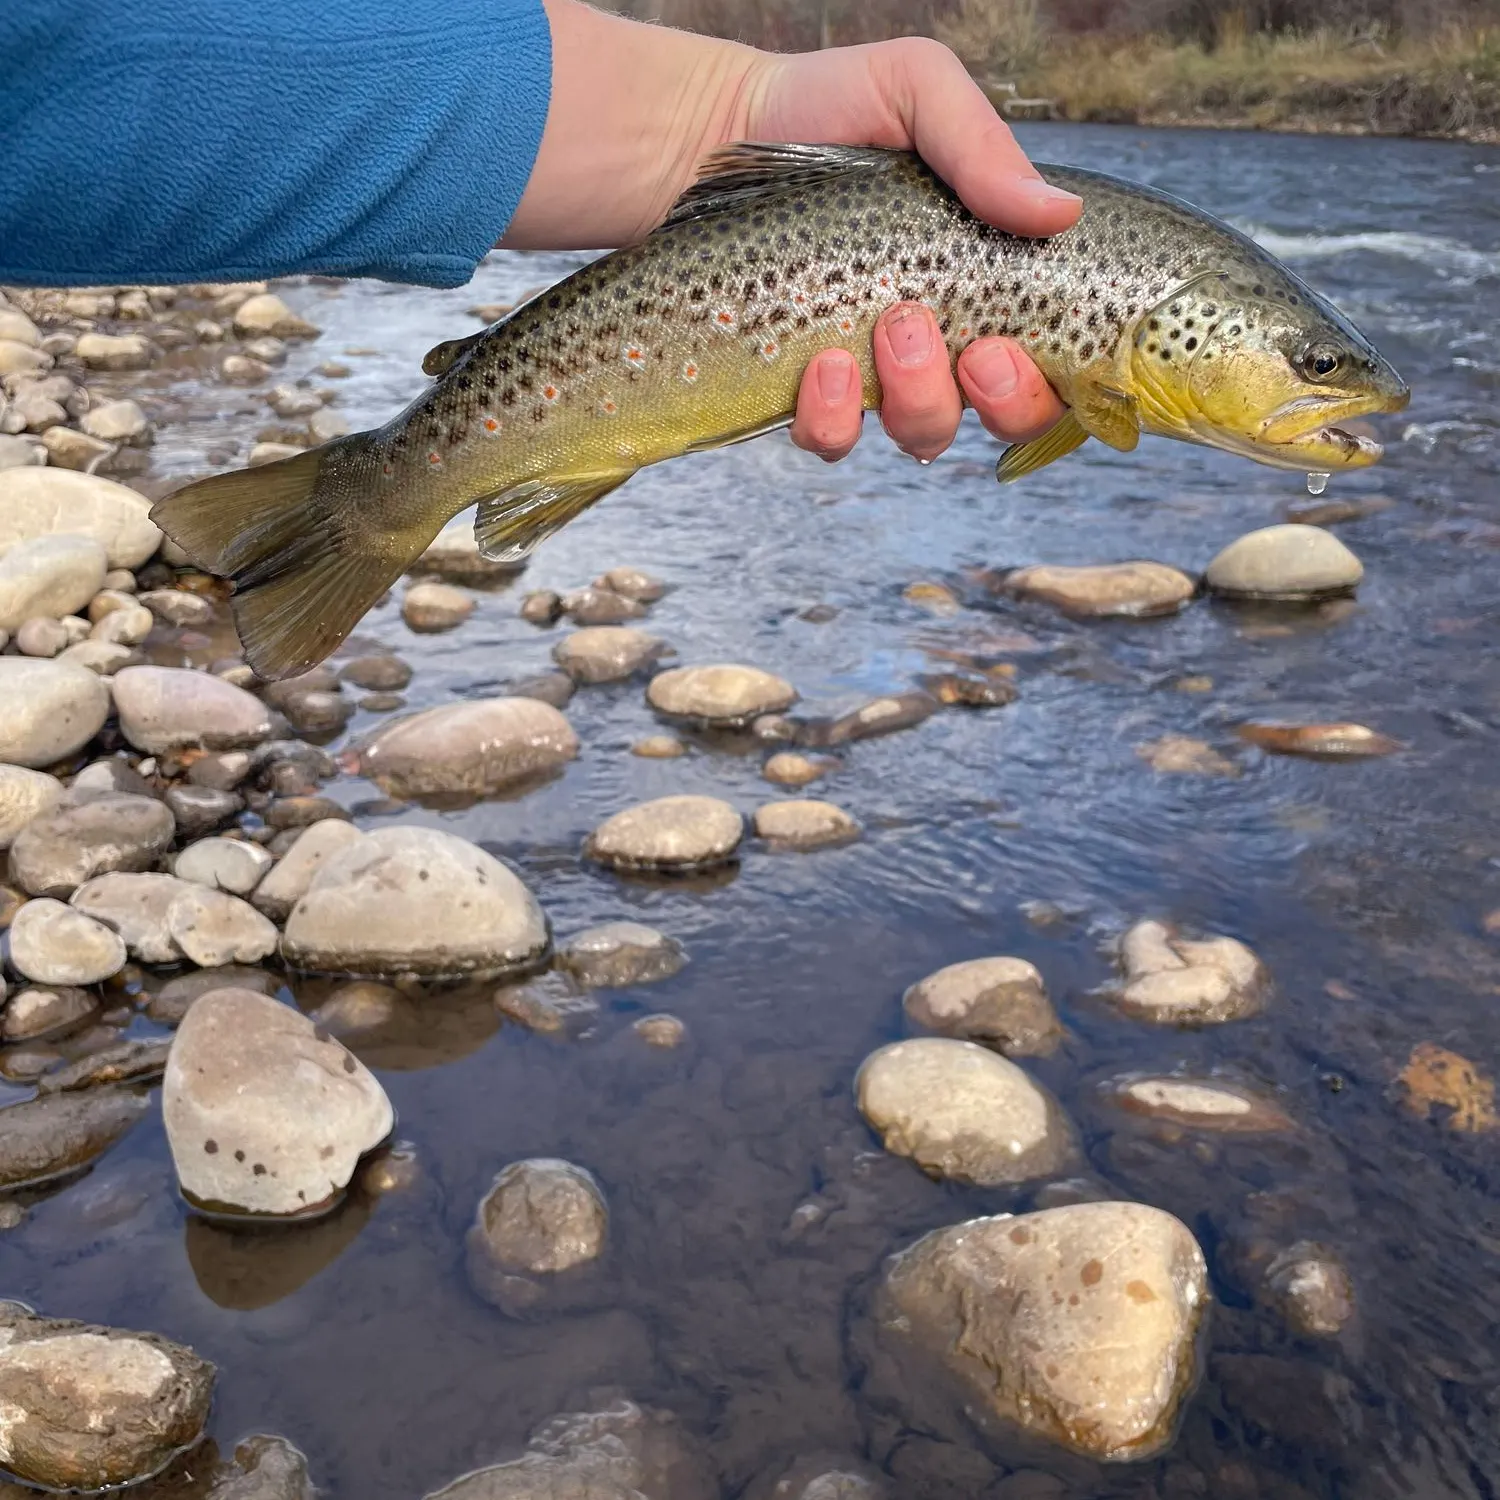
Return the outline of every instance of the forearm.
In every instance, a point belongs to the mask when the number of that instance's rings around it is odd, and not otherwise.
[[[577,0],[545,0],[553,40],[553,87],[545,131],[529,183],[502,243],[511,248],[610,248],[639,239],[663,217],[706,148],[745,135],[751,80],[766,56],[749,47],[616,17]]]

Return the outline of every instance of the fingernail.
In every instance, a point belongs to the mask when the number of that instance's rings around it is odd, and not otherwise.
[[[1003,398],[1012,394],[1019,385],[1019,368],[1011,348],[1003,342],[983,342],[970,347],[963,362],[963,370],[981,394],[992,399]]]
[[[1020,179],[1016,185],[1016,190],[1034,202],[1077,203],[1082,202],[1078,195],[1050,184],[1041,179]]]
[[[845,400],[850,389],[854,370],[854,361],[851,355],[843,351],[830,351],[818,362],[817,381],[820,397],[830,404],[838,404]]]
[[[931,315],[924,308],[904,307],[894,312],[886,322],[887,335],[894,355],[901,364],[911,366],[923,364],[930,359],[933,349],[933,331]]]

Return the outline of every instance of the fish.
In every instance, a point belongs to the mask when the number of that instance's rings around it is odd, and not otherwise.
[[[1037,163],[1045,179],[1083,198],[1079,222],[1054,238],[1018,237],[977,219],[915,153],[888,149],[741,142],[712,154],[660,226],[639,242],[600,256],[474,335],[437,344],[422,363],[433,382],[384,427],[339,437],[295,457],[203,478],[157,501],[151,517],[199,568],[233,581],[232,609],[248,664],[266,681],[299,674],[327,657],[454,516],[474,505],[477,546],[490,559],[519,559],[648,465],[756,438],[791,423],[804,366],[821,350],[842,346],[859,361],[864,409],[881,404],[871,342],[876,318],[898,300],[932,307],[953,361],[972,340],[1002,334],[1020,340],[1069,409],[1049,433],[1003,451],[996,477],[1011,483],[1095,440],[1126,453],[1147,433],[1217,448],[1275,467],[1327,474],[1377,462],[1380,444],[1338,423],[1407,406],[1409,387],[1346,316],[1248,237],[1197,207],[1155,188],[1084,168]]]

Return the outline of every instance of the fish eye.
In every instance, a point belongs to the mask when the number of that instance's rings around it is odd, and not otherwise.
[[[1339,371],[1343,363],[1342,356],[1335,350],[1325,346],[1312,348],[1304,353],[1299,362],[1304,374],[1316,379],[1328,379]]]

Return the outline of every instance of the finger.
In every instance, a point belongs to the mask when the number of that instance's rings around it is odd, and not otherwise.
[[[1047,431],[1065,414],[1065,406],[1025,350],[1012,339],[986,338],[969,345],[960,355],[957,366],[958,380],[968,401],[987,430],[1001,440],[1013,443],[1027,442]]]
[[[877,82],[900,117],[917,152],[956,192],[973,214],[1010,232],[1030,236],[1054,235],[1069,227],[1078,219],[1083,203],[1077,196],[1045,182],[976,83],[951,51],[935,42],[912,37],[870,48],[870,61]]]
[[[962,401],[951,371],[948,353],[932,311],[919,303],[900,303],[887,310],[877,322],[874,337],[875,366],[882,386],[881,420],[888,434],[905,451],[918,459],[932,460],[948,447],[955,436],[962,413]]]
[[[832,462],[842,459],[852,450],[860,434],[863,416],[861,383],[856,361],[848,351],[841,349],[824,350],[810,362],[802,378],[796,412],[790,433],[793,444]]]

